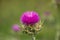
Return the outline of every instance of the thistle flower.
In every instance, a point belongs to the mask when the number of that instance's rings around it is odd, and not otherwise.
[[[12,26],[12,30],[17,31],[15,32],[20,31],[19,25],[15,24]]]
[[[33,25],[38,22],[39,22],[40,18],[37,12],[33,11],[27,11],[23,13],[20,19],[23,24],[28,25]]]
[[[49,16],[50,14],[50,12],[48,11],[46,12],[44,12],[44,16]]]

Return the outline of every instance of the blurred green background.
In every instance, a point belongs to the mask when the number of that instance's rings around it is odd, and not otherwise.
[[[42,22],[44,20],[44,16],[43,13],[47,11],[51,12],[50,13],[50,16],[48,17],[48,21],[45,22],[42,29],[38,35],[36,35],[36,40],[60,40],[59,38],[60,38],[59,34],[60,35],[59,33],[60,29],[59,25],[60,27],[60,4],[56,3],[56,1],[54,0],[0,0],[0,40],[18,40],[15,38],[17,38],[21,40],[31,40],[31,37],[27,35],[20,32],[21,33],[17,33],[19,34],[18,36],[16,33],[12,32],[11,27],[13,24],[19,24],[20,26],[20,17],[23,12],[28,11],[34,11],[38,12],[41,17]]]

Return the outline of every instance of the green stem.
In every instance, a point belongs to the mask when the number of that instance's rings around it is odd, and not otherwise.
[[[32,40],[35,40],[35,35],[32,35]]]

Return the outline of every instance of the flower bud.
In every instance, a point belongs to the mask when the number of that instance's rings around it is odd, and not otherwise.
[[[15,32],[20,31],[19,25],[15,24],[12,26],[12,30],[17,31]]]

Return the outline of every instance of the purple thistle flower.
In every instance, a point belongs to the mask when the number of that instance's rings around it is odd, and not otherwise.
[[[49,16],[50,14],[50,12],[48,11],[46,12],[44,12],[44,16]]]
[[[56,0],[57,4],[60,4],[60,0]]]
[[[37,12],[33,11],[27,11],[23,13],[20,19],[23,24],[28,25],[32,25],[38,22],[39,22],[40,18]]]
[[[12,26],[12,30],[17,31],[15,32],[20,31],[19,25],[15,24]]]

